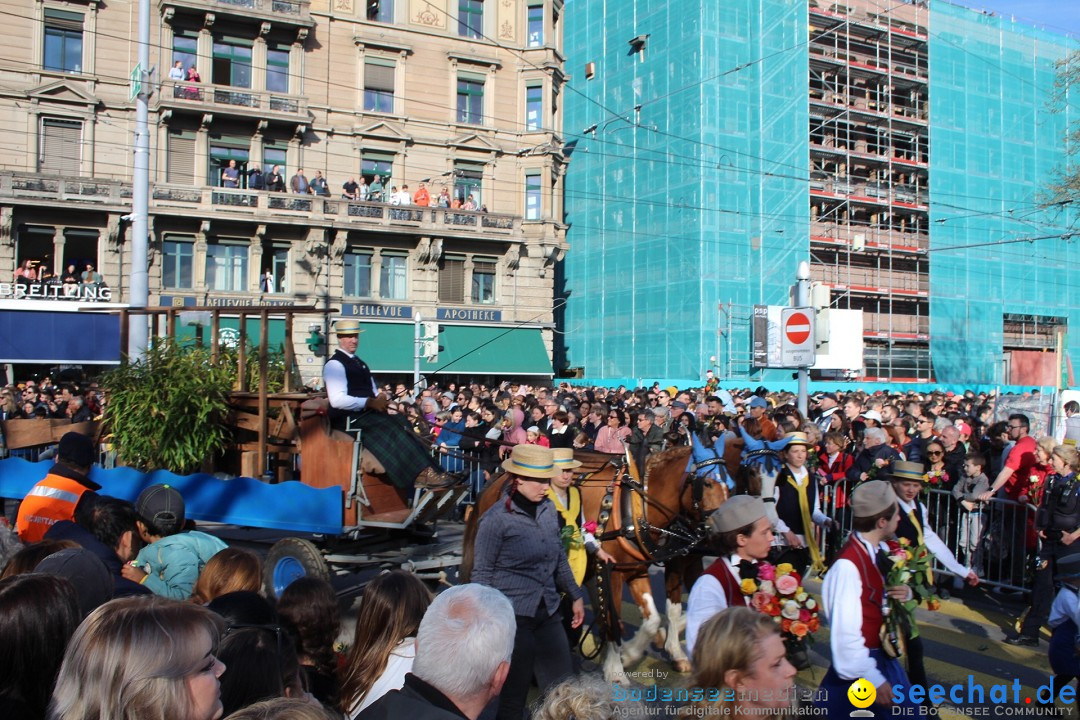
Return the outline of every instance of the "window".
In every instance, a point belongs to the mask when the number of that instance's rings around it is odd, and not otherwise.
[[[263,164],[261,168],[265,175],[271,173],[274,167],[281,167],[280,171],[287,183],[287,167],[286,163],[287,151],[283,148],[275,147],[273,143],[265,142],[263,149]]]
[[[260,276],[259,290],[263,292],[286,293],[289,289],[288,285],[289,249],[287,245],[275,244],[268,241],[263,243],[263,253],[262,258],[264,274],[266,270],[270,270],[273,281],[268,289],[264,281]]]
[[[467,161],[456,161],[454,167],[455,184],[454,189],[454,197],[464,207],[471,197],[476,209],[480,209],[482,203],[481,192],[484,164]]]
[[[538,220],[541,216],[541,176],[538,172],[526,173],[525,192],[525,220]]]
[[[394,0],[365,0],[367,4],[367,20],[388,23],[393,23],[393,8]]]
[[[527,43],[528,47],[539,47],[543,45],[544,41],[543,37],[544,33],[544,9],[543,5],[530,5],[527,10]]]
[[[481,79],[459,77],[457,91],[457,123],[482,124],[483,120],[483,105],[484,83]]]
[[[439,262],[438,291],[438,298],[440,302],[460,304],[464,302],[464,292],[465,258],[458,256],[444,256]]]
[[[44,18],[44,50],[43,67],[47,70],[51,70],[72,73],[80,73],[82,68],[83,24],[83,14],[51,8],[46,8]]]
[[[363,110],[373,112],[392,113],[394,109],[395,66],[393,62],[375,59],[366,59],[364,69],[364,89]]]
[[[290,53],[288,49],[279,47],[268,47],[267,52],[266,89],[271,92],[280,93],[289,93],[289,63]]]
[[[526,119],[525,125],[527,131],[534,131],[542,129],[542,121],[541,117],[543,104],[543,87],[539,85],[535,86],[530,86],[526,88],[526,105],[525,109]]]
[[[239,187],[245,187],[247,178],[247,164],[249,157],[248,147],[238,147],[234,145],[216,144],[211,144],[209,149],[208,184],[217,187],[223,187],[222,171],[229,166],[229,160],[235,160],[239,175]]]
[[[179,29],[174,31],[173,46],[173,53],[172,57],[173,63],[180,61],[185,72],[191,67],[196,65],[197,59],[197,40],[198,36],[196,32],[188,30]]]
[[[458,30],[459,36],[478,39],[482,37],[483,21],[483,0],[459,0],[458,9]]]
[[[171,289],[193,289],[194,238],[190,236],[165,235],[162,245],[162,286]]]
[[[39,158],[39,172],[64,175],[79,175],[81,170],[81,141],[82,121],[56,118],[41,118]]]
[[[344,295],[348,297],[371,297],[371,282],[372,252],[367,250],[348,251],[344,257]]]
[[[371,151],[362,152],[361,163],[361,174],[369,185],[378,176],[382,178],[384,185],[388,183],[391,177],[394,158],[392,154],[383,152]]]
[[[388,255],[384,254],[381,259],[380,272],[380,298],[399,300],[407,298],[406,266],[407,257],[403,255]]]
[[[472,303],[491,304],[495,302],[496,260],[486,258],[484,259],[475,259],[472,278]]]
[[[207,245],[206,268],[206,285],[208,290],[239,292],[247,290],[247,272],[249,241],[244,241],[235,243],[221,242]]]
[[[167,182],[176,184],[189,185],[194,184],[195,164],[196,131],[170,127],[167,138]]]
[[[212,83],[244,88],[251,88],[252,52],[252,41],[224,36],[219,36],[214,39],[213,50]]]

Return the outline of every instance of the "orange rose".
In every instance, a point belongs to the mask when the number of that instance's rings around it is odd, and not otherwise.
[[[806,636],[810,631],[809,627],[807,624],[800,621],[794,621],[791,626],[791,632],[797,637],[801,638]]]
[[[781,630],[784,632],[789,632],[791,629],[792,621],[788,619],[783,619],[781,622]]]
[[[931,611],[935,611],[939,610],[940,606],[940,602],[936,598],[932,598],[927,601],[927,609]]]
[[[814,616],[810,620],[807,624],[809,628],[810,632],[815,632],[820,628],[820,623],[818,617]]]

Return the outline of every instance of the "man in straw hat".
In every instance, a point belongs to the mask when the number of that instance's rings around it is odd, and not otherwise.
[[[441,471],[427,448],[412,430],[402,415],[391,415],[386,412],[389,400],[379,393],[369,366],[356,355],[361,329],[359,320],[343,319],[335,323],[334,330],[338,337],[339,348],[324,366],[323,374],[329,402],[331,423],[335,428],[344,429],[351,418],[351,426],[364,431],[364,445],[382,464],[392,482],[399,487],[407,489],[413,486],[428,488],[448,487],[459,482],[459,478]]]
[[[708,519],[708,529],[720,555],[693,585],[687,603],[686,643],[688,652],[692,655],[697,633],[702,624],[718,612],[732,605],[749,605],[749,597],[742,593],[740,586],[742,579],[757,577],[757,564],[767,558],[773,539],[773,528],[768,518],[765,503],[759,498],[747,495],[740,495],[727,499]]]
[[[926,507],[918,498],[927,480],[922,463],[903,461],[896,461],[893,466],[892,483],[898,498],[901,515],[896,533],[898,538],[906,539],[912,549],[925,545],[929,552],[938,558],[947,569],[959,578],[963,578],[972,586],[978,585],[979,579],[974,571],[960,564],[953,553],[930,526]],[[905,637],[907,650],[908,674],[913,683],[927,686],[927,679],[923,659],[924,655],[922,641],[915,627],[910,636]]]
[[[900,518],[897,496],[888,482],[866,481],[852,492],[853,532],[826,575],[823,585],[823,608],[831,627],[830,644],[832,663],[820,686],[825,692],[820,702],[829,718],[850,717],[855,708],[848,696],[856,680],[864,679],[877,690],[871,709],[875,717],[889,717],[893,711],[892,686],[899,684],[909,687],[908,679],[899,662],[885,653],[881,639],[886,604],[889,598],[905,601],[911,598],[912,589],[905,585],[886,587],[882,569],[887,563],[884,541],[895,534]],[[906,695],[903,705],[912,709],[900,714],[914,714],[915,706]]]
[[[824,572],[825,566],[813,534],[813,524],[829,529],[836,523],[821,511],[816,478],[810,476],[806,463],[810,444],[807,435],[802,432],[791,432],[784,437],[789,441],[782,452],[784,464],[776,478],[774,492],[778,519],[776,526],[778,546],[782,548],[775,557],[776,564],[790,563],[800,575],[804,574],[808,566],[819,574]]]

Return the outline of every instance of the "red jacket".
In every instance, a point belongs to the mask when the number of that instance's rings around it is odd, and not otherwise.
[[[848,489],[845,476],[848,470],[852,466],[854,459],[851,454],[841,451],[830,465],[828,457],[824,452],[819,455],[820,460],[819,473],[822,478],[822,484],[831,485],[835,498],[834,507],[839,508],[846,506]]]

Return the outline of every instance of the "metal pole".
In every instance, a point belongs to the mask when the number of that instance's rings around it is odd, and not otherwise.
[[[802,261],[798,264],[795,307],[808,307],[810,303],[810,271],[808,262]],[[803,417],[807,417],[808,411],[808,388],[809,366],[803,365],[798,368],[798,409]]]
[[[418,387],[420,380],[420,360],[422,351],[421,330],[422,318],[420,313],[416,313],[414,320],[414,354],[413,391]]]
[[[141,73],[141,87],[136,98],[136,114],[133,187],[132,245],[129,306],[133,308],[146,308],[148,304],[148,231],[149,143],[148,116],[148,102],[150,90],[149,61],[150,31],[150,0],[139,0],[137,57]],[[134,313],[129,315],[128,355],[131,360],[137,360],[143,357],[148,344],[147,316]]]

